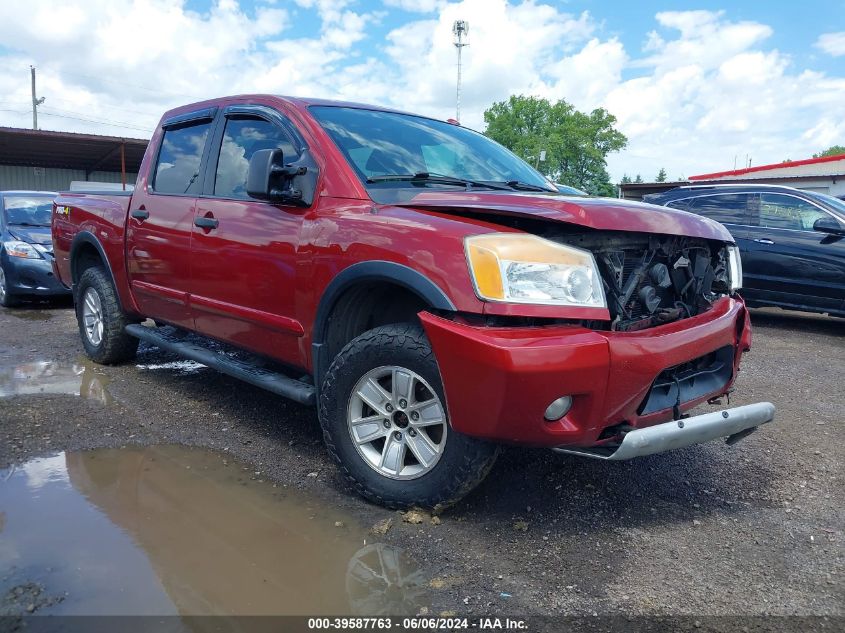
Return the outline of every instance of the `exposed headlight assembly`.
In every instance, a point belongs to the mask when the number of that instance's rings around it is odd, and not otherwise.
[[[728,262],[728,266],[730,278],[730,289],[731,293],[743,287],[743,280],[742,265],[740,256],[740,252],[737,246],[729,246],[727,248]]]
[[[556,243],[533,235],[504,233],[494,233],[465,238],[465,249],[474,286],[479,298],[490,301],[529,304],[607,308],[602,283],[593,255],[588,251]]]
[[[34,246],[25,242],[14,240],[3,242],[3,245],[8,256],[29,259],[41,259],[41,256]]]

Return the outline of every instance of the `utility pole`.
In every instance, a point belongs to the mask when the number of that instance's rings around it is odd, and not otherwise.
[[[462,49],[470,44],[463,39],[468,35],[469,26],[467,21],[461,20],[456,20],[453,25],[454,44],[457,49],[458,60],[457,73],[456,108],[456,119],[460,124],[461,90]]]
[[[35,67],[31,65],[31,82],[32,104],[33,130],[38,130],[37,121],[37,106],[41,104],[46,100],[42,96],[39,100],[36,96],[36,71]]]

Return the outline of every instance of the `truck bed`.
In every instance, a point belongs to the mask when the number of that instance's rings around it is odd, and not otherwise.
[[[52,215],[52,230],[55,258],[56,275],[65,286],[72,287],[75,280],[71,268],[69,256],[74,241],[86,240],[87,236],[96,237],[91,243],[91,248],[101,249],[117,280],[118,276],[125,278],[124,234],[127,215],[131,202],[132,192],[97,191],[85,192],[61,192],[54,200],[54,211]],[[133,303],[130,298],[122,295],[127,285],[116,283],[122,301],[129,308]]]

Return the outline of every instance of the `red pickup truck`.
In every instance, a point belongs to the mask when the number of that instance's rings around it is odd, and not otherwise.
[[[740,295],[741,264],[730,234],[717,223],[678,210],[617,200],[562,196],[546,178],[494,141],[459,125],[372,106],[261,95],[215,99],[166,112],[150,142],[133,194],[63,193],[55,199],[52,222],[56,275],[73,290],[83,346],[93,361],[110,364],[131,359],[142,339],[302,403],[317,406],[328,449],[356,491],[388,507],[448,505],[470,491],[491,469],[501,443],[523,444],[610,460],[626,459],[723,437],[732,443],[774,417],[774,406],[760,403],[689,417],[686,411],[729,392],[751,341],[750,319]],[[221,353],[219,341],[248,353]]]

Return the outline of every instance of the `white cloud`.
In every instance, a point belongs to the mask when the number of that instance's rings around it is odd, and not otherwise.
[[[446,4],[446,0],[384,0],[384,4],[389,7],[398,8],[409,12],[430,13]]]
[[[832,56],[837,57],[845,55],[845,31],[828,33],[820,35],[814,45],[815,47]]]
[[[39,94],[47,97],[38,121],[44,128],[145,136],[165,109],[203,98],[246,91],[336,98],[383,104],[442,118],[454,117],[456,61],[451,29],[456,18],[470,22],[469,46],[464,49],[462,121],[471,127],[483,128],[483,110],[493,102],[521,93],[568,100],[581,110],[604,107],[617,116],[620,128],[630,139],[629,148],[610,158],[613,177],[640,173],[648,180],[664,166],[672,177],[730,168],[735,156],[751,155],[756,163],[805,157],[845,138],[841,107],[845,99],[845,73],[833,74],[796,67],[792,57],[767,45],[773,29],[764,23],[732,20],[730,12],[672,11],[655,14],[653,31],[624,38],[606,33],[599,15],[572,12],[549,0],[386,0],[368,9],[362,0],[326,0],[264,1],[251,8],[236,0],[216,0],[207,12],[190,11],[183,0],[90,0],[70,4],[62,0],[33,0],[28,3],[0,3],[0,39],[7,52],[0,55],[0,125],[29,125],[29,63],[38,66]],[[815,45],[832,55],[843,54],[843,33],[827,33]],[[408,20],[382,35],[385,10]],[[121,127],[77,119],[117,122]],[[644,41],[640,49],[622,42]]]
[[[511,93],[543,93],[549,91],[544,78],[546,69],[559,62],[560,56],[586,43],[595,28],[592,20],[586,13],[578,16],[562,12],[553,7],[528,0],[517,5],[501,0],[465,0],[444,7],[437,18],[408,23],[389,34],[386,52],[392,64],[400,69],[398,90],[394,93],[406,108],[445,118],[454,116],[456,81],[456,52],[453,44],[452,25],[457,18],[469,22],[469,46],[464,49],[462,112],[462,122],[477,128],[483,127],[482,112],[495,100],[505,99]]]
[[[750,22],[731,22],[723,12],[689,11],[656,14],[664,33],[651,33],[644,48],[646,56],[630,64],[646,74],[642,77],[623,81],[609,91],[602,103],[619,118],[620,127],[630,138],[629,148],[609,160],[613,176],[640,173],[649,180],[664,166],[672,178],[732,168],[736,157],[741,165],[748,155],[755,164],[807,157],[832,143],[841,126],[838,112],[845,97],[845,77],[832,78],[818,72],[796,72],[790,57],[776,50],[766,50],[763,44],[773,31],[766,25]]]

